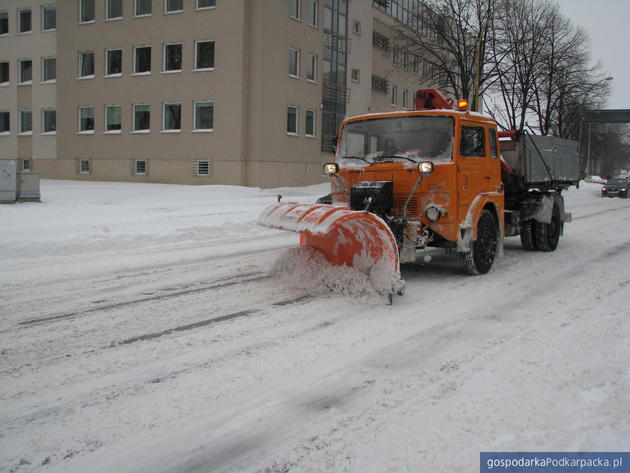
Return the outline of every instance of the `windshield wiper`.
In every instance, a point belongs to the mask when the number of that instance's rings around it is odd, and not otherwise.
[[[379,161],[383,161],[394,158],[405,159],[414,163],[416,163],[417,162],[413,159],[406,156],[398,155],[390,155],[388,156],[382,156],[378,158]]]
[[[362,157],[356,156],[344,156],[340,159],[356,159],[361,160],[367,163],[371,163],[368,160]]]

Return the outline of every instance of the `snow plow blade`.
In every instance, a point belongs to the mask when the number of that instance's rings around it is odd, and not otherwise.
[[[354,211],[347,208],[328,205],[320,205],[289,203],[279,203],[266,208],[258,218],[258,225],[300,233],[300,246],[314,248],[322,253],[331,264],[355,268],[369,276],[371,283],[378,292],[386,294],[402,294],[405,285],[400,276],[398,249],[394,236],[388,226],[379,216],[363,211]]]

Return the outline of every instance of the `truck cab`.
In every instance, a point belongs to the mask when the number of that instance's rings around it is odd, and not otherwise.
[[[468,269],[476,274],[489,270],[501,236],[504,202],[496,122],[491,118],[469,112],[449,110],[420,110],[366,115],[348,119],[343,122],[336,152],[332,197],[333,205],[348,205],[354,210],[367,210],[377,213],[388,223],[396,238],[403,263],[415,260],[416,250],[431,246],[454,248],[463,255],[471,252],[473,243],[478,240],[479,220],[484,213],[484,226],[488,227],[484,248],[478,248],[478,253],[484,253],[485,265],[481,260]]]

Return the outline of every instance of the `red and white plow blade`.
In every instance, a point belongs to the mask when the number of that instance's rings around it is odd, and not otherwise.
[[[373,286],[381,293],[401,293],[405,285],[400,276],[398,249],[394,236],[387,225],[379,216],[363,211],[354,211],[347,208],[327,205],[298,204],[293,203],[279,203],[266,208],[259,217],[257,223],[262,226],[296,232],[300,233],[300,245],[318,250],[323,253],[327,260],[334,265],[353,267],[368,275]]]

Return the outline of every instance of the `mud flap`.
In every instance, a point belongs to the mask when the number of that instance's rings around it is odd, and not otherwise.
[[[393,234],[385,222],[374,214],[362,211],[354,211],[347,208],[328,205],[319,205],[288,203],[279,203],[266,208],[258,218],[258,225],[300,233],[300,245],[319,250],[332,265],[352,267],[366,274],[377,291],[385,295],[400,294],[404,291],[404,281],[401,280],[400,273],[398,248]]]

